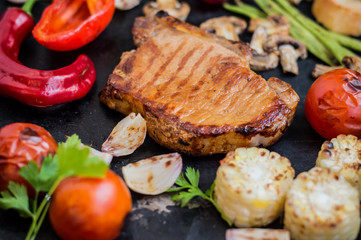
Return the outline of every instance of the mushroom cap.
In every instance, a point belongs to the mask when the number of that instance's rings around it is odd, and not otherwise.
[[[346,56],[342,59],[342,63],[348,68],[357,71],[361,73],[361,58],[356,56]]]
[[[238,35],[242,33],[243,33],[247,26],[247,25],[246,21],[240,18],[233,16],[221,16],[223,17],[218,17],[209,19],[201,24],[200,28],[206,31],[217,34],[217,35],[222,36],[230,40],[237,41],[239,41]]]
[[[115,0],[115,7],[120,10],[128,10],[133,8],[138,5],[139,5],[140,1],[141,0]]]
[[[184,2],[179,2],[175,0],[161,0],[163,1],[158,0],[157,2],[149,2],[144,5],[143,9],[143,13],[147,16],[151,16],[155,15],[158,11],[162,10],[166,12],[170,15],[183,21],[185,21],[188,16],[190,11],[190,7],[188,3]]]
[[[289,45],[293,46],[299,57],[303,59],[307,58],[307,49],[305,45],[301,42],[288,35],[272,35],[267,38],[267,39],[264,44],[264,48],[267,52],[271,52],[278,51],[280,46],[285,45]]]
[[[249,28],[248,26],[248,31],[253,32],[259,27],[261,26],[265,28],[266,28],[268,36],[269,35],[274,35],[272,34],[283,35],[289,35],[290,30],[290,26],[289,21],[287,18],[282,15],[278,14],[275,14],[268,16],[267,19],[256,18],[252,18],[250,21]]]

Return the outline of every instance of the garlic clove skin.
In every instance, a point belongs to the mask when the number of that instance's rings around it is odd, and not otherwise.
[[[112,161],[113,157],[111,154],[102,152],[90,147],[89,146],[90,150],[90,154],[93,156],[99,157],[102,160],[107,164],[110,165],[111,161]]]
[[[111,162],[113,158],[114,157],[110,154],[99,151],[87,145],[83,144],[81,144],[82,149],[83,148],[86,147],[90,149],[90,155],[93,156],[97,157],[104,161],[106,164],[110,165]]]
[[[147,195],[156,195],[164,192],[168,190],[174,184],[182,170],[182,159],[180,153],[172,153],[170,154],[165,154],[156,156],[139,161],[135,163],[131,163],[123,167],[122,171],[125,181],[129,188],[136,192]]]
[[[102,144],[102,152],[105,152],[117,157],[129,155],[133,153],[139,146],[143,144],[146,134],[147,129],[146,126],[146,122],[140,114],[131,113],[126,117],[119,122],[114,128],[106,141]]]

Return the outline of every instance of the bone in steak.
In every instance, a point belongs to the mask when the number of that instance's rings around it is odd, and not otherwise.
[[[241,146],[267,146],[277,141],[290,124],[293,119],[299,99],[297,94],[290,85],[276,78],[271,78],[267,81],[248,68],[251,57],[250,49],[247,44],[240,42],[232,42],[169,16],[165,12],[160,12],[153,17],[138,17],[134,24],[133,31],[134,41],[138,49],[123,53],[120,62],[109,77],[107,83],[100,96],[101,101],[109,107],[127,115],[131,112],[141,113],[147,123],[148,134],[158,143],[174,150],[194,155],[206,155],[227,152]]]

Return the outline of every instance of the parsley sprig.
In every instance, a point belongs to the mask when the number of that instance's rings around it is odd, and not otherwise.
[[[175,183],[178,186],[169,189],[168,192],[176,192],[181,191],[172,197],[172,201],[181,201],[181,207],[183,207],[192,199],[197,196],[202,198],[211,202],[221,215],[222,218],[227,222],[229,226],[233,226],[231,222],[228,218],[223,212],[218,205],[214,200],[213,196],[215,184],[213,183],[209,189],[205,193],[198,187],[200,175],[200,171],[187,166],[185,174],[181,173]]]
[[[48,210],[50,203],[50,199],[56,188],[64,178],[72,176],[97,177],[104,177],[105,173],[109,166],[97,157],[91,156],[89,147],[81,147],[81,142],[78,136],[74,134],[67,139],[65,143],[59,143],[57,153],[54,157],[50,155],[44,158],[41,168],[34,162],[29,162],[27,166],[21,168],[19,174],[22,176],[31,184],[35,191],[35,196],[33,200],[29,198],[26,187],[14,182],[10,182],[7,190],[0,192],[0,208],[5,209],[16,209],[22,217],[28,217],[32,218],[32,222],[25,240],[31,240],[35,239]],[[47,192],[47,193],[38,206],[39,192]]]

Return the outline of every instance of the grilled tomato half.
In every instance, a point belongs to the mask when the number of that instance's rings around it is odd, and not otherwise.
[[[338,69],[324,74],[315,81],[310,88],[306,96],[305,107],[306,118],[318,134],[327,139],[335,138],[340,134],[350,134],[361,138],[361,74],[355,71],[348,69]]]
[[[5,126],[0,129],[0,191],[7,189],[9,181],[12,181],[26,185],[30,196],[32,196],[35,192],[27,181],[18,173],[21,167],[26,166],[31,161],[35,161],[40,166],[44,158],[49,154],[55,154],[57,149],[57,143],[47,130],[37,125],[28,123],[14,123]]]

